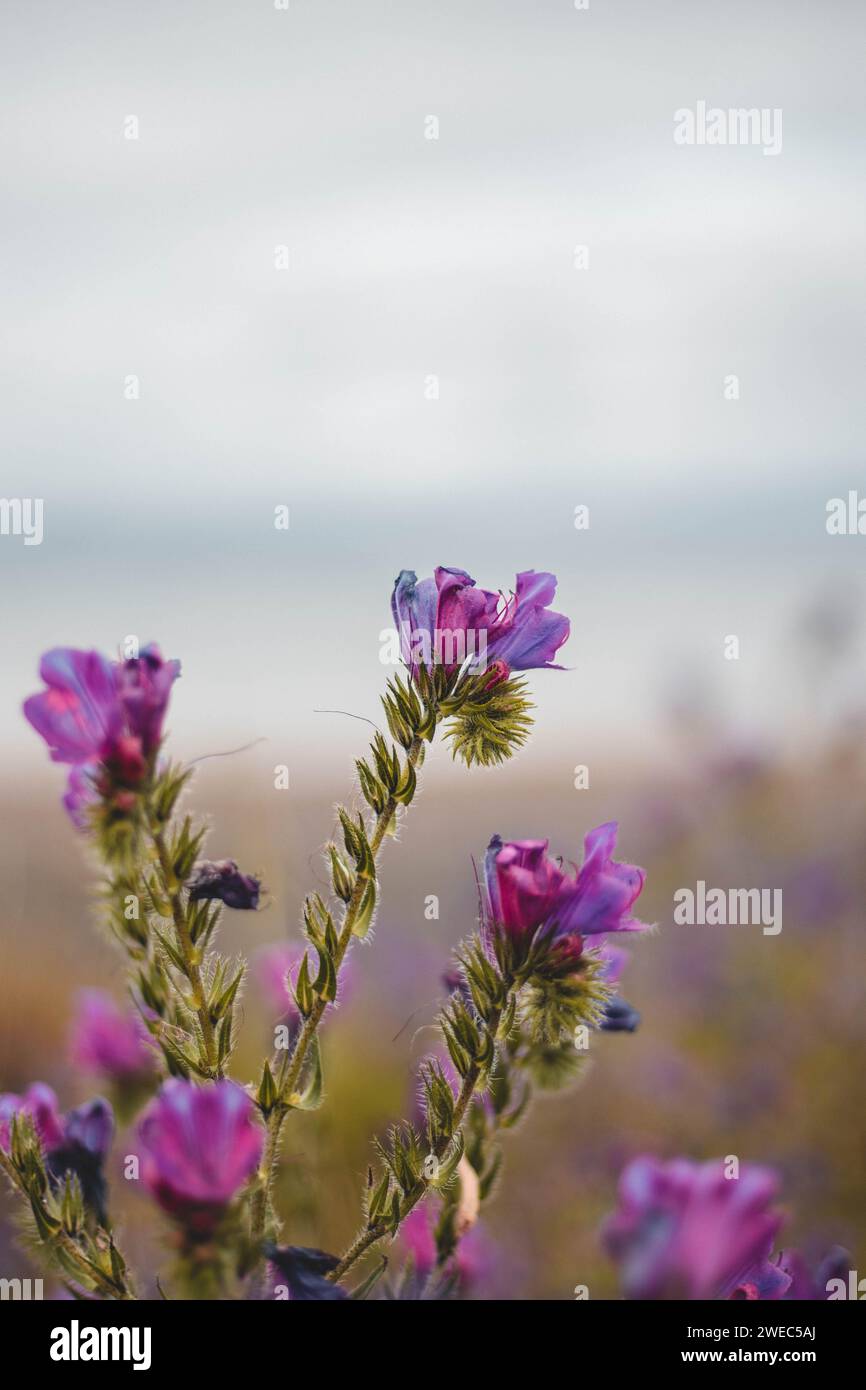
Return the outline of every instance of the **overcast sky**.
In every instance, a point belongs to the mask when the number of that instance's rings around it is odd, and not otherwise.
[[[186,665],[173,723],[187,753],[201,736],[296,740],[300,758],[320,731],[311,710],[335,703],[373,713],[390,585],[399,567],[466,566],[486,587],[509,587],[518,568],[555,568],[573,628],[568,677],[544,676],[545,745],[646,737],[670,689],[694,678],[744,727],[773,732],[815,693],[798,683],[813,657],[797,643],[796,616],[813,593],[855,593],[866,538],[826,536],[826,499],[866,485],[863,463],[863,5],[592,0],[584,13],[567,0],[357,3],[292,0],[286,13],[267,0],[108,0],[64,5],[6,3],[2,17],[2,496],[44,498],[43,544],[0,535],[3,661],[0,745],[16,761],[34,753],[16,709],[46,644],[113,645],[128,631],[157,639]],[[697,105],[782,109],[782,152],[674,144],[674,111]],[[720,656],[726,633],[742,634],[739,666]],[[289,534],[273,531],[273,507],[291,506]],[[590,531],[573,530],[574,506],[590,506]],[[728,376],[739,377],[739,400],[724,398]],[[575,247],[588,247],[588,268],[575,268]],[[138,377],[140,398],[126,399],[128,377]]]

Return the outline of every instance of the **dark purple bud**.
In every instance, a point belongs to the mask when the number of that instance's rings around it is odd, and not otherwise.
[[[258,906],[261,888],[260,879],[241,873],[236,862],[231,860],[202,861],[196,864],[187,886],[190,900],[219,899],[231,908],[241,910],[255,910]]]
[[[61,1144],[50,1149],[46,1155],[46,1166],[51,1177],[58,1185],[63,1182],[67,1172],[72,1172],[79,1180],[85,1205],[93,1211],[101,1225],[107,1221],[106,1202],[107,1190],[104,1173],[104,1163],[110,1147],[114,1125],[111,1106],[101,1097],[68,1112],[63,1118],[64,1138]]]
[[[347,1291],[325,1277],[339,1265],[339,1258],[314,1248],[298,1247],[278,1247],[270,1244],[265,1247],[266,1255],[287,1286],[292,1301],[342,1301],[348,1297]]]
[[[620,1031],[635,1032],[639,1024],[641,1016],[638,1011],[621,998],[613,997],[606,1006],[604,1018],[600,1025],[602,1031]]]

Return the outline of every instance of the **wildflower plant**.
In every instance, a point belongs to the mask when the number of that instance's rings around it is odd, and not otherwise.
[[[388,1259],[379,1258],[350,1292],[355,1297],[446,1297],[459,1284],[460,1250],[499,1180],[503,1136],[525,1116],[534,1091],[567,1087],[582,1069],[585,1034],[634,1027],[637,1016],[615,996],[624,955],[606,938],[644,927],[631,913],[644,881],[643,870],[613,860],[617,828],[612,822],[587,835],[582,868],[571,873],[541,841],[489,842],[478,929],[459,946],[437,1022],[438,1047],[419,1068],[420,1111],[377,1138],[364,1194],[361,1229],[342,1255],[282,1243],[273,1193],[284,1129],[290,1116],[319,1108],[325,1097],[320,1027],[338,995],[355,942],[368,935],[378,906],[380,855],[413,802],[428,748],[442,731],[455,759],[469,768],[496,766],[524,746],[533,722],[523,671],[550,666],[569,633],[568,619],[552,610],[553,575],[525,571],[511,594],[484,590],[463,570],[439,568],[429,580],[401,571],[391,599],[403,669],[388,679],[382,701],[384,724],[355,765],[357,797],[335,811],[340,834],[324,849],[331,892],[310,891],[301,908],[303,946],[283,957],[287,1046],[276,1047],[246,1084],[229,1078],[248,963],[218,951],[222,912],[257,910],[263,891],[259,878],[233,861],[205,858],[206,829],[182,808],[193,771],[167,755],[164,725],[180,666],[152,645],[113,663],[97,652],[57,648],[42,659],[43,690],[26,700],[23,713],[69,772],[63,806],[100,861],[102,918],[126,959],[129,1009],[92,990],[82,997],[73,1029],[73,1059],[104,1082],[123,1121],[137,1114],[137,1154],[145,1187],[167,1220],[174,1258],[168,1278],[173,1297],[254,1299],[284,1288],[292,1299],[338,1300],[351,1295],[345,1280],[362,1258],[405,1228],[411,1252],[401,1273],[381,1279]],[[137,1295],[114,1235],[102,1171],[113,1125],[112,1106],[102,1098],[63,1117],[52,1092],[37,1083],[23,1096],[0,1097],[0,1163],[23,1202],[29,1238],[72,1290],[90,1297],[124,1299]]]

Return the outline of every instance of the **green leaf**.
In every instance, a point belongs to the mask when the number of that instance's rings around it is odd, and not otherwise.
[[[291,1108],[307,1111],[317,1110],[321,1105],[323,1100],[323,1072],[320,1046],[318,1036],[314,1036],[309,1048],[310,1060],[310,1074],[305,1090],[300,1094],[296,1093],[287,1100]]]
[[[389,1262],[387,1257],[383,1256],[380,1263],[373,1270],[350,1294],[351,1300],[362,1301],[367,1298],[386,1270]]]
[[[348,903],[352,896],[354,888],[354,876],[334,845],[329,845],[328,849],[331,865],[332,880],[335,893],[343,902]]]
[[[313,985],[314,990],[324,1001],[331,1002],[336,998],[337,988],[337,976],[334,960],[326,949],[316,947],[319,959],[319,970]]]
[[[262,1075],[257,1094],[257,1102],[260,1109],[266,1118],[273,1109],[278,1099],[278,1091],[271,1070],[269,1062],[265,1059]]]
[[[308,957],[305,953],[298,971],[294,994],[296,1004],[302,1016],[308,1017],[315,1005],[315,996],[309,975]]]
[[[230,1011],[245,973],[246,966],[244,962],[239,968],[235,977],[210,1007],[211,1020],[215,1023]]]
[[[355,936],[363,939],[368,933],[376,905],[376,884],[374,879],[370,878],[366,882],[357,913],[353,922],[352,931]]]

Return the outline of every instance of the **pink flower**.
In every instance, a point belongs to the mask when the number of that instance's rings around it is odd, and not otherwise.
[[[392,595],[392,613],[400,637],[403,659],[414,675],[421,666],[441,665],[453,671],[468,658],[473,669],[485,670],[489,661],[495,664],[497,680],[506,679],[512,670],[525,670],[552,666],[554,655],[570,635],[569,619],[549,609],[556,590],[556,577],[546,572],[525,571],[517,575],[515,592],[506,598],[502,593],[479,589],[469,574],[457,568],[438,567],[433,577],[418,581],[414,571],[402,570],[397,578]]]
[[[437,1253],[434,1231],[438,1212],[434,1204],[426,1201],[413,1208],[400,1228],[400,1237],[407,1252],[411,1254],[419,1282],[425,1280],[436,1268]],[[461,1291],[468,1293],[492,1270],[496,1259],[495,1247],[481,1225],[475,1224],[460,1240],[455,1252],[446,1263],[447,1270],[455,1270],[459,1274]]]
[[[7,1093],[0,1095],[0,1148],[8,1152],[10,1137],[10,1128],[13,1115],[19,1113],[30,1117],[45,1151],[59,1147],[64,1141],[64,1128],[57,1097],[54,1091],[43,1082],[32,1083],[23,1096]]]
[[[185,1225],[201,1231],[210,1230],[259,1163],[264,1136],[252,1101],[241,1087],[226,1079],[201,1087],[190,1082],[173,1079],[166,1082],[145,1111],[138,1125],[138,1137],[143,1150],[140,1175],[162,1209]]]
[[[641,930],[645,925],[631,915],[631,909],[643,887],[645,876],[643,869],[611,859],[617,836],[617,822],[608,822],[586,835],[584,863],[574,877],[566,872],[560,862],[548,856],[548,840],[504,842],[497,836],[490,841],[485,862],[485,878],[491,923],[516,939],[529,940],[540,926],[553,927],[556,939],[566,944],[572,953],[579,956],[584,935]]]
[[[264,946],[256,952],[255,961],[256,978],[270,1012],[278,1019],[289,1013],[296,1014],[297,1010],[290,993],[289,980],[304,953],[303,947],[286,942]]]
[[[48,745],[53,760],[73,765],[62,803],[78,829],[87,829],[89,806],[100,797],[100,770],[107,766],[122,787],[135,788],[144,778],[160,742],[171,686],[179,673],[180,662],[163,660],[156,646],[150,645],[137,658],[114,664],[98,652],[55,647],[41,658],[40,674],[47,688],[25,700],[24,715]]]
[[[779,1187],[774,1173],[766,1168],[743,1164],[737,1176],[727,1177],[721,1160],[698,1164],[684,1158],[664,1162],[648,1155],[634,1160],[625,1168],[619,1183],[619,1206],[603,1230],[606,1248],[619,1265],[625,1296],[640,1299],[704,1299],[724,1296],[764,1262],[771,1243],[782,1224],[782,1215],[773,1205]]]
[[[103,991],[87,990],[81,992],[71,1032],[70,1049],[72,1060],[85,1070],[98,1073],[118,1081],[136,1079],[152,1073],[154,1066],[154,1056],[147,1043],[148,1034],[138,1016],[133,1011],[121,1009],[111,997]]]
[[[50,747],[53,761],[77,764],[100,761],[110,756],[124,726],[123,712],[118,698],[115,670],[112,664],[98,652],[56,647],[43,656],[40,665],[40,675],[48,689],[27,699],[23,707],[25,716]]]

